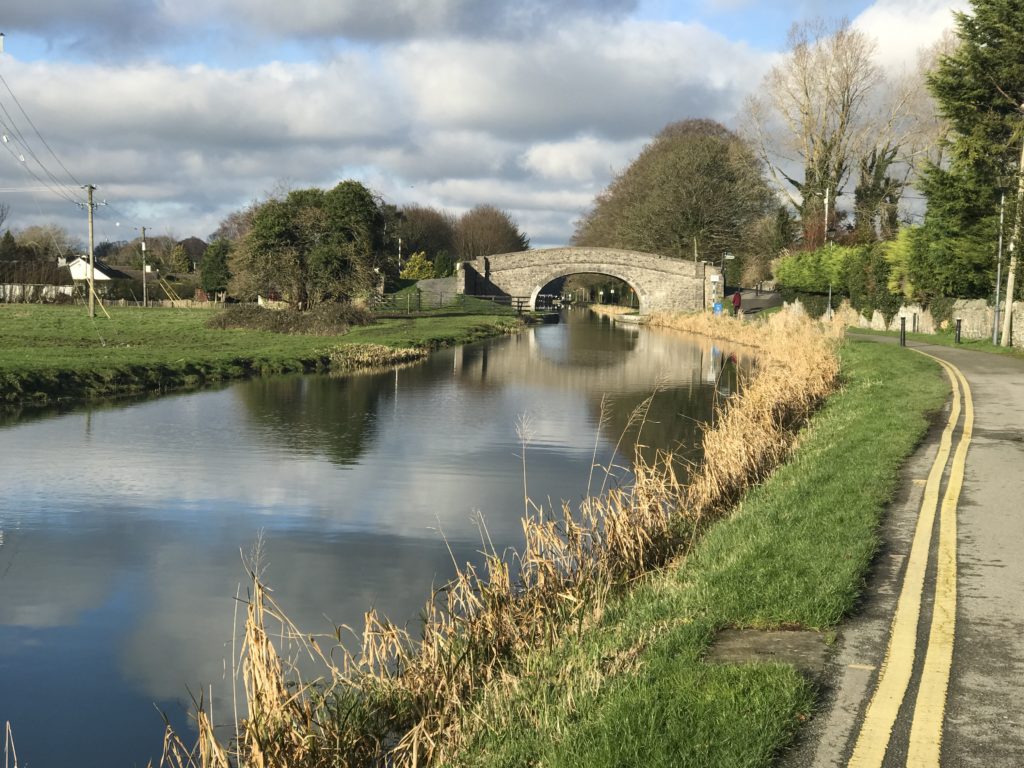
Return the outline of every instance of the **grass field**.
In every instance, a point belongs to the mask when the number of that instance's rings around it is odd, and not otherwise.
[[[545,766],[549,768],[648,766],[768,766],[792,738],[799,724],[813,712],[814,687],[791,667],[783,665],[709,665],[702,660],[717,631],[729,627],[780,628],[804,627],[829,632],[853,608],[876,549],[879,521],[897,486],[899,467],[925,434],[930,414],[941,407],[948,390],[936,364],[920,356],[884,345],[848,340],[842,350],[844,386],[813,419],[793,460],[748,494],[734,515],[713,527],[688,558],[643,581],[627,595],[612,602],[593,630],[531,658],[524,666],[530,671],[513,684],[496,686],[474,711],[471,721],[477,724],[460,763],[469,766]]]
[[[0,403],[43,403],[124,393],[185,387],[261,373],[315,370],[326,367],[331,350],[349,344],[377,344],[395,347],[437,347],[496,335],[517,324],[504,308],[481,307],[480,314],[459,314],[382,320],[373,325],[357,327],[340,336],[305,336],[233,329],[222,330],[205,327],[211,310],[112,308],[110,320],[102,314],[91,320],[81,306],[0,305]]]

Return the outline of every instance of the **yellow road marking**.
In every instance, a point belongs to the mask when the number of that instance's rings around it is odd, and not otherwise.
[[[892,624],[890,638],[874,695],[868,705],[860,732],[848,765],[852,768],[878,768],[882,765],[894,725],[911,677],[915,658],[917,629],[932,532],[938,504],[942,476],[950,454],[953,433],[960,416],[961,404],[960,389],[950,370],[945,368],[953,389],[953,404],[950,416],[941,438],[938,453],[929,473],[901,590]]]
[[[911,728],[907,761],[908,768],[931,768],[939,765],[945,707],[952,662],[956,620],[957,576],[957,506],[964,479],[966,457],[973,431],[974,411],[970,388],[961,371],[944,361],[939,361],[958,378],[964,391],[965,411],[964,428],[954,456],[946,492],[943,500],[940,523],[934,608],[926,655]]]

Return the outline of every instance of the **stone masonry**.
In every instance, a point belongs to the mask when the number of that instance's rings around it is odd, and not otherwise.
[[[530,250],[522,252],[495,255],[461,263],[457,275],[458,292],[473,295],[491,295],[520,297],[528,300],[530,309],[535,308],[537,297],[545,285],[556,279],[574,274],[593,273],[606,275],[625,281],[636,292],[642,313],[662,311],[695,311],[710,307],[723,296],[723,284],[720,270],[712,265],[640,252],[606,248],[567,247]]]

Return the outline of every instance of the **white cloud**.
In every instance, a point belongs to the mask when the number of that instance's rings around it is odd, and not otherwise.
[[[541,178],[566,182],[590,182],[607,179],[609,175],[620,170],[636,156],[645,142],[642,138],[615,142],[591,136],[583,136],[569,141],[536,143],[527,149],[520,161],[525,169]]]
[[[879,0],[854,19],[853,26],[877,41],[877,62],[887,70],[895,73],[905,69],[912,69],[916,64],[919,51],[930,46],[940,39],[944,31],[952,28],[954,23],[953,12],[966,10],[970,7],[966,0]]]
[[[332,184],[349,176],[365,181],[393,202],[433,204],[463,210],[485,201],[510,209],[536,244],[566,242],[574,220],[607,181],[613,169],[625,166],[633,152],[669,121],[703,115],[727,121],[766,64],[767,57],[694,24],[573,19],[531,37],[483,42],[447,38],[417,39],[385,46],[349,49],[322,62],[275,62],[233,69],[208,65],[176,66],[163,62],[73,64],[59,60],[27,62],[4,56],[3,71],[51,145],[80,181],[93,183],[117,209],[99,211],[107,223],[99,235],[117,237],[113,221],[205,237],[226,213],[264,194],[284,178],[295,187]],[[12,199],[12,226],[55,220],[71,229],[83,229],[84,216],[73,207],[45,197]],[[37,184],[0,151],[0,187]],[[22,121],[26,139],[50,167],[59,171]]]

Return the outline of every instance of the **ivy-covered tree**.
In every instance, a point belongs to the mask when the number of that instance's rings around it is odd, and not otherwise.
[[[1006,194],[1008,221],[1016,220],[1020,149],[1024,129],[1024,0],[972,0],[970,13],[956,13],[958,45],[951,54],[941,58],[927,82],[951,130],[947,143],[948,166],[929,165],[919,186],[927,197],[928,205],[919,246],[913,249],[908,275],[923,298],[941,295],[969,297],[987,296],[992,294],[1001,195]]]
[[[762,164],[748,145],[736,134],[712,120],[688,120],[668,125],[596,199],[594,207],[579,222],[573,240],[578,245],[628,248],[680,258],[694,258],[695,251],[704,259],[718,261],[726,251],[741,255],[747,229],[755,222],[774,211],[774,197],[762,173]]]
[[[355,181],[343,181],[329,191],[313,188],[293,191],[281,199],[271,199],[258,206],[252,216],[250,229],[241,240],[230,261],[232,293],[245,297],[276,295],[301,307],[308,307],[326,301],[347,299],[376,285],[376,269],[383,269],[384,221],[378,201],[364,185]]]

